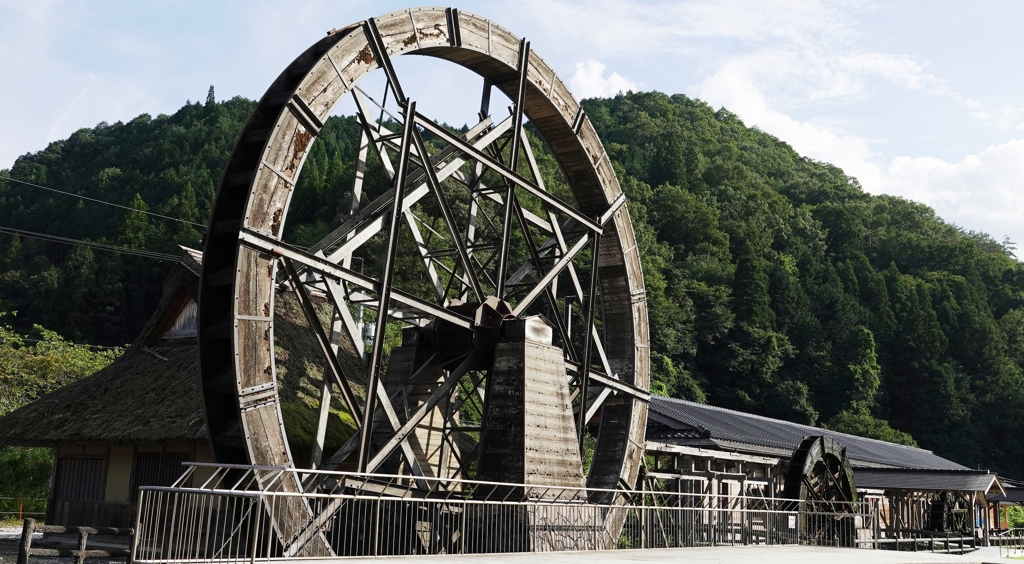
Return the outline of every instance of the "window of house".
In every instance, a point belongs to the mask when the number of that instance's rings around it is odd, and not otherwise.
[[[197,304],[192,298],[188,299],[167,331],[163,334],[162,338],[168,339],[177,338],[192,337],[197,334],[197,327],[196,323],[197,315]]]
[[[54,486],[54,499],[61,501],[103,501],[106,473],[106,460],[102,458],[63,458],[58,458]]]
[[[149,452],[145,453],[136,453],[133,466],[131,485],[132,498],[136,499],[138,488],[142,486],[170,486],[184,473],[185,467],[181,464],[190,460],[189,454],[183,453]]]

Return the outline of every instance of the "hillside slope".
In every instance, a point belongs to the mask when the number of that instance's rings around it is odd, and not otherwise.
[[[970,466],[978,465],[1024,476],[1024,271],[1012,254],[985,234],[968,233],[942,221],[928,207],[898,198],[868,195],[837,167],[803,158],[778,139],[745,125],[734,115],[680,95],[640,93],[584,102],[627,191],[642,250],[652,317],[654,389],[659,393],[895,441],[912,442]],[[21,157],[5,175],[202,223],[208,214],[217,178],[253,102],[239,99],[187,105],[173,115],[83,129],[41,151]],[[0,243],[0,309],[17,310],[16,326],[42,323],[75,340],[107,344],[127,343],[150,312],[164,267],[146,259],[67,248],[4,236]],[[0,225],[168,252],[177,244],[198,245],[199,232],[188,227],[0,181]],[[352,118],[331,118],[311,153],[291,206],[300,221],[288,225],[287,239],[308,244],[338,221],[353,174]]]

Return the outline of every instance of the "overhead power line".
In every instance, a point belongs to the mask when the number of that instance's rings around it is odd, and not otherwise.
[[[152,259],[178,262],[181,258],[179,256],[118,246],[51,235],[38,233],[19,229],[0,226],[0,233],[7,233],[42,240],[82,246],[108,251],[139,256]]]
[[[144,214],[155,217],[168,220],[189,224],[204,230],[206,226],[202,224],[138,209],[109,202],[81,195],[63,191],[48,187],[8,177],[0,177],[0,180],[17,183],[27,186],[49,191],[54,192],[68,196],[106,205]]]
[[[125,347],[114,347],[106,346],[75,343],[67,340],[62,340],[56,344],[66,344],[74,347],[87,348],[92,348],[104,350],[124,350]],[[17,336],[0,336],[0,339],[9,340],[18,340],[26,342],[41,343],[51,343],[55,341],[24,337],[19,335]]]

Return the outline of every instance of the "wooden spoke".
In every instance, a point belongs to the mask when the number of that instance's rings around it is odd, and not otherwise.
[[[324,330],[310,298],[289,257],[283,257],[282,261],[297,297],[310,327],[313,331],[329,369],[342,394],[342,400],[357,422],[361,417],[361,411],[347,381],[355,375],[351,374],[346,378],[345,371],[333,349],[329,339]]]
[[[468,279],[471,287],[478,300],[482,301],[485,296],[482,290],[478,279],[470,261],[468,252],[463,244],[464,239],[459,232],[457,224],[437,176],[432,166],[425,166],[428,184],[436,197],[443,216],[443,220],[449,231],[463,267],[464,273]],[[423,159],[424,163],[428,163],[426,147],[419,133],[414,130],[413,139],[417,151]]]
[[[586,309],[584,326],[588,328],[594,328],[595,305],[599,270],[599,250],[601,234],[597,233],[593,238],[591,267],[589,292],[586,298]],[[588,399],[589,387],[592,365],[593,343],[593,331],[589,331],[584,340],[584,354],[581,366],[581,382],[580,387],[581,403],[586,403]],[[582,450],[586,426],[584,409],[579,411],[578,428],[580,446]]]
[[[370,221],[357,234],[327,256],[330,260],[337,261],[348,255],[375,235],[384,229],[386,209],[393,201],[396,192],[392,189],[386,192],[369,205],[363,207],[361,212],[334,231],[323,240],[309,249],[313,252],[326,249],[359,227],[365,222]],[[430,193],[427,183],[422,182],[406,195],[403,204],[403,211],[410,208]],[[470,146],[486,146],[503,133],[512,124],[507,120],[475,141]],[[464,158],[458,157],[440,167],[437,173],[438,180],[442,181],[452,175],[466,162]]]
[[[414,129],[414,123],[411,117],[415,112],[416,103],[410,100],[407,104],[407,117],[403,128],[402,143],[402,151],[394,180],[395,197],[390,215],[389,238],[384,263],[384,271],[379,285],[376,329],[368,363],[366,406],[363,416],[363,431],[359,453],[358,468],[360,472],[366,472],[372,433],[373,419],[378,389],[379,377],[382,367],[388,308],[390,304],[395,265],[395,257],[398,249],[400,216],[403,210],[404,190]],[[398,96],[397,82],[392,82]],[[375,25],[367,25],[375,32]],[[389,74],[389,81],[393,81],[393,75]],[[382,61],[386,66],[391,63]]]
[[[478,149],[424,116],[417,114],[415,118],[417,124],[433,134],[456,146],[461,150],[481,162],[486,166],[543,201],[544,203],[573,218],[592,231],[601,231],[602,227],[568,204],[556,197],[545,192],[533,183]]]
[[[286,257],[332,279],[342,281],[375,293],[380,292],[380,283],[374,279],[292,246],[264,234],[244,229],[239,235],[239,240],[252,247],[277,256]],[[420,299],[404,291],[393,289],[391,295],[393,300],[419,311],[423,314],[446,320],[458,326],[472,328],[472,321],[466,317]]]
[[[331,347],[335,356],[341,360],[344,349],[349,354],[343,354],[350,359],[350,363],[357,360],[358,364],[354,369],[363,369],[362,363],[365,355],[365,351],[361,351],[362,343],[356,327],[343,296],[343,290],[339,284],[324,278],[323,283],[332,302],[332,325],[330,339]],[[326,438],[327,424],[330,416],[331,380],[325,371],[322,385],[318,416],[310,462],[310,467],[315,469],[322,466],[323,450]],[[347,341],[343,350],[342,346],[342,340]]]
[[[406,104],[406,98],[397,77],[389,56],[386,44],[378,29],[375,18],[367,18],[366,24],[363,28],[367,36],[369,46],[374,58],[378,63],[384,72],[388,83],[394,93],[397,100],[400,105]]]
[[[442,385],[435,389],[426,402],[422,405],[410,416],[408,420],[395,434],[376,454],[366,466],[366,471],[371,472],[377,469],[381,463],[388,458],[397,446],[408,437],[415,428],[437,404],[441,400],[450,392],[469,368],[475,363],[476,359],[472,353],[468,353],[462,363],[451,372]]]
[[[585,234],[576,243],[573,247],[566,252],[534,287],[529,292],[525,297],[518,302],[513,312],[517,316],[522,314],[533,302],[540,294],[544,292],[554,278],[558,276],[563,270],[587,244],[591,239],[590,234]]]
[[[518,64],[517,68],[519,76],[517,94],[513,111],[514,122],[513,137],[510,153],[510,169],[514,175],[517,168],[519,148],[522,136],[522,128],[529,57],[530,50],[528,41],[522,39],[520,43]],[[506,293],[506,280],[511,224],[515,207],[515,183],[506,178],[506,198],[501,238],[502,244],[498,261],[497,288],[496,294],[498,298],[503,299]]]
[[[612,393],[612,388],[606,387],[595,397],[587,402],[585,414],[584,425],[588,424],[607,398]]]

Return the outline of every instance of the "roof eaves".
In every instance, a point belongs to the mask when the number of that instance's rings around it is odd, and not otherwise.
[[[825,433],[843,437],[848,437],[892,447],[897,447],[918,452],[935,453],[931,450],[865,437],[830,430],[797,423],[790,422],[759,415],[747,413],[731,409],[674,398],[658,396],[658,399],[695,407],[701,409],[706,409],[775,424],[781,423],[808,431],[808,435]]]

